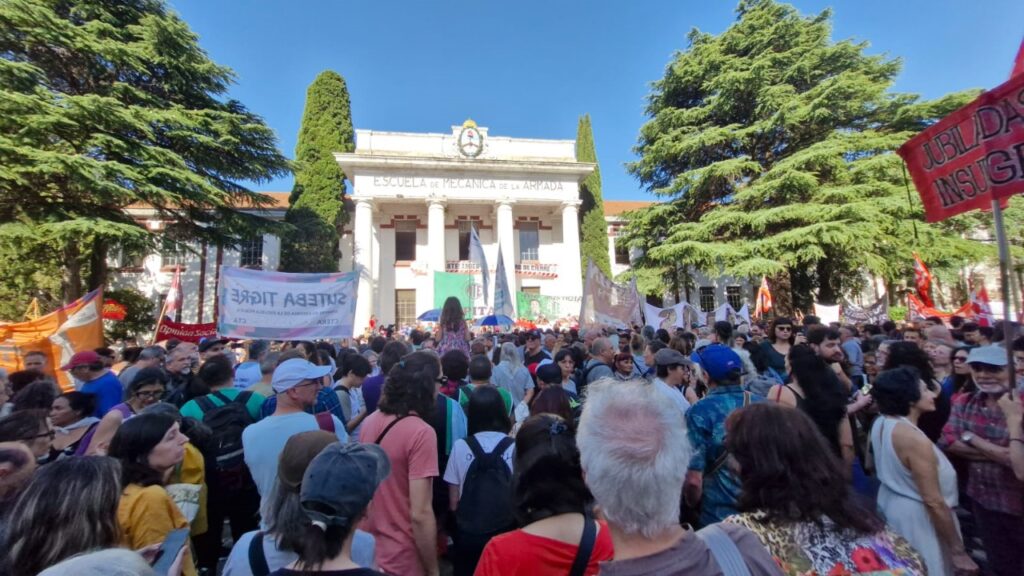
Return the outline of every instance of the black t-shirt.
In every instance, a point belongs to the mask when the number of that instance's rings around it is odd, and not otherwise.
[[[366,568],[360,568],[356,569],[323,571],[314,572],[319,576],[387,576],[387,575],[377,571]],[[270,576],[303,576],[310,573],[291,570],[284,567],[270,573]]]
[[[532,364],[538,363],[546,359],[551,359],[551,357],[542,347],[538,347],[537,352],[531,356],[524,347],[524,365],[528,367]]]

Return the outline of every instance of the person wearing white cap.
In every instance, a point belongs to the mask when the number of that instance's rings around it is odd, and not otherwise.
[[[997,401],[1010,390],[1011,376],[1008,366],[1007,351],[1002,347],[990,345],[972,349],[967,358],[977,390],[954,398],[951,415],[943,431],[940,444],[948,453],[967,460],[970,464],[966,491],[973,503],[973,511],[992,574],[999,576],[1020,574],[1020,567],[1024,565],[1024,483],[1015,477],[1010,456],[1011,436],[1005,415]]]
[[[278,401],[273,414],[245,428],[242,435],[245,461],[261,496],[261,508],[268,500],[277,475],[279,456],[289,438],[298,433],[322,428],[335,433],[341,442],[348,442],[348,435],[342,422],[329,413],[330,425],[324,417],[313,416],[305,411],[314,406],[319,392],[323,385],[323,377],[330,373],[331,366],[317,366],[301,358],[293,358],[282,363],[275,369],[271,385]]]

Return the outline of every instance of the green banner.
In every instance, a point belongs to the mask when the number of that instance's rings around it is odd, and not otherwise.
[[[560,304],[558,300],[550,297],[537,294],[526,293],[519,291],[516,295],[517,306],[516,307],[518,317],[535,322],[542,319],[553,320],[560,316]]]
[[[442,309],[446,299],[453,296],[457,298],[465,311],[467,319],[471,319],[474,305],[473,298],[473,276],[465,274],[434,272],[434,308]]]

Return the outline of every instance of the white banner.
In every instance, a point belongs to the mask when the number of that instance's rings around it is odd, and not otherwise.
[[[287,340],[339,339],[352,337],[358,280],[357,272],[329,274],[305,274],[258,271],[224,266],[221,274],[219,290],[218,334],[223,337],[248,339]]]
[[[628,285],[618,284],[609,279],[590,261],[588,264],[583,297],[579,319],[579,326],[584,327],[594,325],[604,325],[623,329],[642,324],[640,297],[636,289],[635,279]]]
[[[749,327],[750,323],[750,317],[749,304],[744,304],[738,312],[728,303],[722,305],[714,311],[715,321],[727,321],[736,328],[745,326]]]
[[[814,305],[815,315],[818,316],[822,324],[827,325],[831,323],[840,323],[840,305],[826,305],[815,303]]]
[[[647,325],[657,329],[665,329],[671,331],[675,328],[689,328],[695,324],[699,327],[707,324],[706,320],[707,314],[688,302],[681,302],[673,306],[666,308],[660,308],[644,302],[644,313]]]

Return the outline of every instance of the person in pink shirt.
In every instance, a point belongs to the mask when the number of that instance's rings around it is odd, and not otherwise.
[[[434,353],[422,351],[404,356],[388,373],[377,410],[364,420],[359,437],[360,442],[378,444],[387,454],[391,463],[391,474],[380,486],[368,511],[367,529],[376,539],[375,559],[378,569],[389,574],[405,576],[435,576],[439,574],[436,547],[436,526],[432,506],[432,479],[439,475],[436,432],[423,416],[432,416],[438,383],[442,379],[439,359]]]

